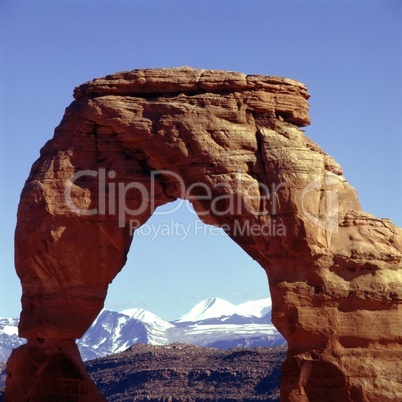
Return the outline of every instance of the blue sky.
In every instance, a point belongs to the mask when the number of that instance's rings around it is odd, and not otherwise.
[[[90,79],[118,71],[149,67],[169,67],[186,65],[202,68],[227,69],[252,74],[288,76],[306,83],[311,94],[310,103],[311,124],[305,132],[342,165],[347,179],[357,190],[364,210],[380,217],[387,217],[402,226],[401,199],[402,147],[401,130],[402,88],[402,2],[398,0],[338,0],[218,1],[91,0],[81,1],[35,1],[1,0],[0,5],[0,133],[1,137],[0,160],[0,228],[0,316],[19,316],[20,284],[13,269],[13,234],[19,195],[32,163],[39,157],[39,150],[52,135],[72,97],[73,88]],[[205,297],[218,296],[236,303],[269,295],[263,270],[229,239],[222,236],[190,236],[184,241],[177,237],[158,237],[155,241],[146,235],[135,238],[127,265],[111,286],[106,306],[118,310],[139,305],[167,319],[174,319]],[[173,217],[180,222],[191,222],[194,216],[182,209]],[[151,218],[157,223],[168,224],[172,216]]]

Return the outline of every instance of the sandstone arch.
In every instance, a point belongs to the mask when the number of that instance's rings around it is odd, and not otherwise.
[[[402,399],[401,272],[402,232],[388,220],[378,219],[361,211],[355,190],[343,178],[341,167],[298,129],[309,124],[307,94],[305,85],[285,78],[253,76],[230,72],[180,68],[172,69],[138,70],[115,74],[88,82],[74,90],[75,101],[68,107],[53,139],[43,147],[39,160],[34,164],[21,196],[16,233],[16,268],[23,288],[20,336],[27,338],[29,343],[14,351],[8,362],[6,401],[39,401],[56,400],[95,401],[104,400],[87,377],[74,341],[85,332],[102,307],[108,285],[123,266],[131,242],[130,221],[135,218],[142,225],[152,213],[152,208],[180,197],[189,198],[204,222],[227,227],[228,234],[264,268],[268,275],[273,303],[273,322],[289,342],[288,357],[282,369],[281,400],[286,401],[394,401]],[[286,228],[286,235],[238,233],[236,223],[261,227],[275,222]],[[124,194],[125,205],[137,214],[120,213],[119,190]]]

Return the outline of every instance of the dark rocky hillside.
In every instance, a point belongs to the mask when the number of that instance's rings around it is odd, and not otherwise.
[[[142,401],[165,402],[200,402],[279,401],[279,381],[280,365],[284,361],[287,348],[283,346],[271,348],[248,348],[221,350],[210,348],[202,348],[190,345],[176,344],[165,346],[155,346],[139,344],[133,346],[125,352],[91,361],[86,364],[89,374],[110,402]]]
[[[109,402],[236,402],[279,401],[279,380],[280,366],[285,358],[287,347],[283,346],[271,348],[240,348],[225,350],[198,347],[193,345],[173,344],[166,346],[154,346],[142,344],[137,344],[121,353],[86,362],[86,366],[89,374]],[[0,364],[0,402],[3,398],[5,375],[5,364]]]

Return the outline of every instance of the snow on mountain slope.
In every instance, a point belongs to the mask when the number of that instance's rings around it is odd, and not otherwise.
[[[158,345],[163,345],[168,343],[165,333],[168,328],[174,326],[153,314],[142,309],[135,308],[118,312],[107,310],[103,310],[85,334],[77,343],[82,355],[85,360],[95,357],[98,357],[120,352],[126,349],[133,344],[138,343],[142,343]]]
[[[270,298],[263,299],[254,301],[250,301],[236,305],[219,298],[210,298],[200,302],[189,311],[180,317],[178,320],[174,321],[175,324],[201,322],[205,323],[207,322],[211,324],[218,319],[222,322],[233,323],[241,323],[242,321],[239,317],[249,317],[262,318],[267,316],[271,310],[272,303]]]
[[[213,318],[218,318],[226,316],[230,316],[236,313],[236,306],[231,303],[219,298],[209,298],[211,299],[206,299],[200,302],[177,320],[173,323],[191,322],[195,322]]]
[[[285,340],[272,324],[270,317],[272,303],[270,298],[246,302],[236,305],[219,298],[210,298],[202,301],[195,306],[177,320],[173,322],[176,327],[168,329],[167,334],[170,343],[177,342],[194,344],[200,346],[216,347],[222,349],[233,347],[249,347],[260,346],[269,347],[283,344]]]
[[[19,320],[12,318],[6,318],[0,317],[0,362],[6,361],[8,358],[13,348],[20,346],[25,343],[24,339],[18,337],[18,324]]]
[[[204,347],[216,347],[222,349],[227,349],[233,347],[252,347],[257,346],[270,347],[283,344],[285,340],[272,324],[244,324],[240,325],[234,324],[192,324],[194,325],[180,326],[169,329],[167,333],[170,343],[176,342],[181,343],[192,344]]]
[[[239,315],[249,317],[247,316],[251,316],[261,318],[265,316],[270,313],[272,306],[272,302],[271,298],[262,299],[253,301],[248,301],[240,304],[236,306],[236,313]]]
[[[131,309],[124,310],[120,313],[128,316],[132,320],[137,320],[144,324],[145,328],[147,332],[148,344],[159,345],[164,345],[168,343],[166,336],[166,330],[175,326],[152,313],[141,308],[135,308]]]
[[[84,335],[77,343],[84,360],[107,355],[113,353],[126,343],[135,343],[142,342],[146,343],[147,340],[146,331],[142,323],[138,322],[135,328],[131,328],[129,339],[124,339],[122,336],[122,330],[127,324],[129,317],[119,313],[107,310],[102,310],[98,317]]]
[[[137,319],[145,324],[151,325],[162,330],[169,328],[174,326],[174,325],[164,320],[152,313],[145,310],[141,308],[135,308],[131,309],[125,309],[119,313],[127,316],[131,318]]]

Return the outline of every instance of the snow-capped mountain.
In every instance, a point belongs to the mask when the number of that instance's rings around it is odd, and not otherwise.
[[[203,324],[217,324],[221,323],[230,324],[266,324],[271,323],[271,311],[272,303],[270,298],[263,299],[254,301],[250,301],[237,305],[231,303],[219,298],[210,298],[200,302],[190,310],[173,323],[178,326],[188,325],[192,323]]]
[[[166,330],[174,325],[163,320],[150,312],[137,308],[117,312],[108,310],[103,310],[85,334],[77,343],[84,360],[121,352],[136,343],[143,343],[157,345],[169,344],[166,334]]]
[[[213,318],[219,318],[236,314],[236,306],[229,302],[219,298],[210,298],[200,302],[196,305],[190,310],[179,318],[175,323],[190,322],[197,322],[202,321]]]
[[[248,301],[240,304],[236,306],[236,314],[244,316],[252,316],[261,318],[271,316],[272,303],[271,298],[262,299],[253,301]]]
[[[82,357],[86,360],[117,353],[136,343],[143,343],[157,345],[163,345],[176,342],[227,349],[233,347],[274,346],[286,342],[271,323],[271,298],[251,301],[236,305],[219,298],[210,298],[200,302],[177,320],[168,322],[146,310],[138,308],[127,309],[119,312],[103,309],[94,322],[82,338],[77,341]],[[0,318],[0,362],[6,360],[12,349],[26,342],[17,335],[18,319],[12,319]]]
[[[0,362],[6,361],[8,358],[13,348],[16,348],[21,345],[25,343],[24,339],[18,337],[18,324],[19,320],[12,318],[0,318]]]
[[[129,309],[121,311],[120,313],[129,317],[133,319],[137,319],[146,325],[153,327],[155,330],[164,331],[168,328],[173,327],[172,324],[160,318],[154,314],[147,311],[141,308],[132,308],[134,309]]]
[[[170,342],[190,343],[199,346],[203,346],[216,347],[222,349],[234,347],[273,346],[284,343],[284,340],[272,324],[271,319],[271,311],[272,303],[270,298],[253,301],[249,301],[238,305],[235,305],[219,298],[210,298],[200,302],[177,320],[172,322],[176,326],[168,331],[168,335]]]

